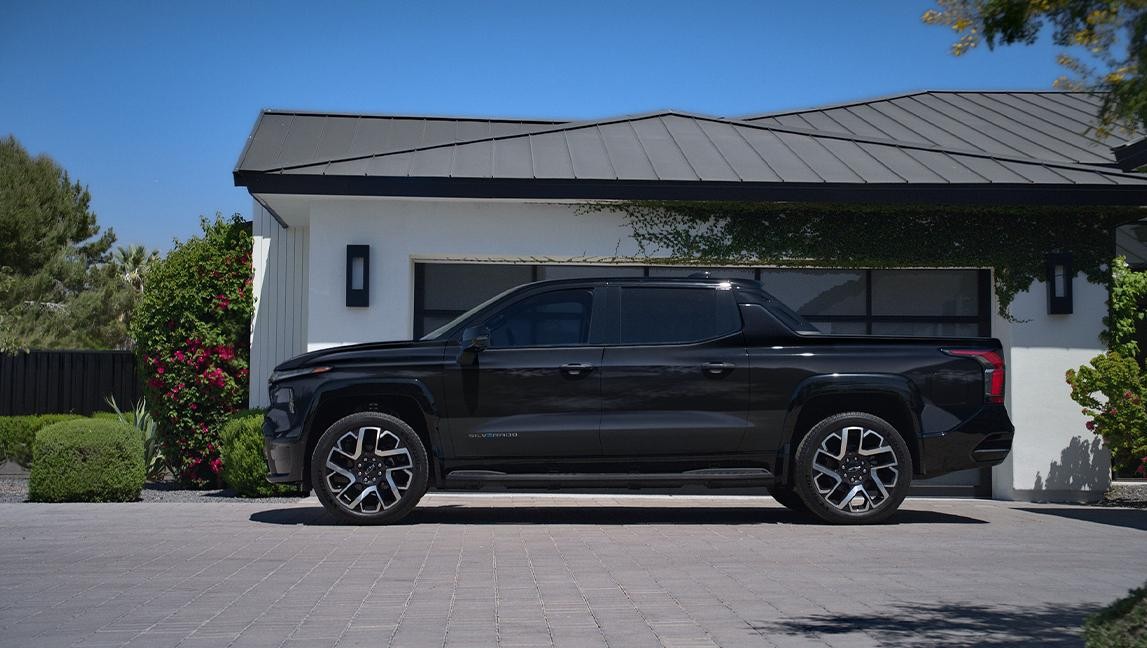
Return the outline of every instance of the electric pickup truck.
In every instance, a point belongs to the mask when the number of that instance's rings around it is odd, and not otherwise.
[[[780,504],[830,523],[849,524],[882,522],[900,507],[912,480],[1001,463],[1010,451],[1014,430],[1004,405],[1005,365],[1000,343],[996,339],[835,335],[822,333],[752,280],[698,277],[562,280],[531,283],[502,292],[418,340],[341,346],[299,355],[275,367],[263,429],[269,481],[312,490],[334,518],[357,524],[391,523],[407,516],[430,486],[445,490],[497,488],[558,489],[705,487],[765,487]]]

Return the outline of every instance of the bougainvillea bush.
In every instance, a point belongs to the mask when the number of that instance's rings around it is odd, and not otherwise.
[[[251,251],[252,237],[237,214],[227,220],[217,215],[214,220],[202,219],[203,236],[177,243],[167,257],[147,272],[143,295],[133,322],[133,331],[146,385],[147,402],[158,425],[164,455],[177,480],[189,486],[205,487],[218,485],[222,468],[219,434],[229,415],[245,406],[248,389],[248,370],[250,326],[253,311]]]

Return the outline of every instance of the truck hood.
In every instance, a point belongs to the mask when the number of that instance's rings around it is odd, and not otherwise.
[[[407,340],[402,341],[372,342],[331,347],[294,356],[276,366],[273,371],[284,371],[313,366],[342,364],[360,362],[366,359],[379,359],[392,354],[401,355],[404,350],[426,349],[445,346],[445,341],[419,341]]]

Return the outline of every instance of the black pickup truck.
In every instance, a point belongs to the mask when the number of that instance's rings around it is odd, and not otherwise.
[[[1001,462],[1010,450],[1014,430],[1004,406],[1005,367],[999,341],[991,339],[824,335],[752,280],[702,278],[680,279],[604,279],[548,281],[522,285],[490,299],[418,341],[357,344],[303,354],[278,365],[270,379],[270,405],[263,424],[270,481],[314,489],[326,509],[345,522],[392,523],[411,511],[431,484],[440,489],[472,489],[490,485],[529,488],[643,488],[697,484],[712,487],[765,486],[779,503],[834,523],[869,523],[884,520],[902,504],[911,480]]]

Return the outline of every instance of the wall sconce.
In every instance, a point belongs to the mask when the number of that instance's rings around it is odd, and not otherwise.
[[[369,307],[369,265],[370,245],[346,245],[346,307]]]
[[[1074,274],[1072,266],[1072,255],[1068,253],[1053,253],[1046,256],[1046,280],[1048,291],[1048,314],[1073,314],[1073,306],[1072,285]]]

